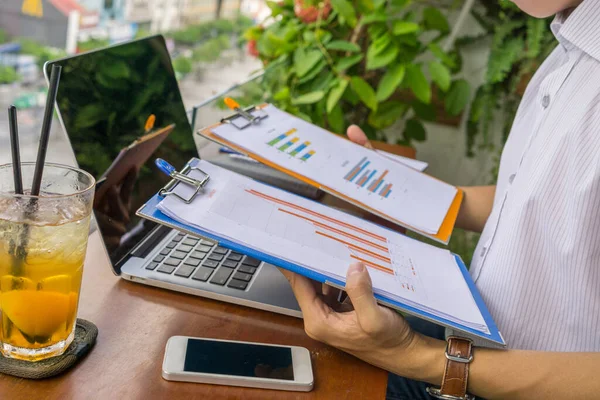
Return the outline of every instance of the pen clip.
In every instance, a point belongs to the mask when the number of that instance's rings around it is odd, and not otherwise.
[[[159,191],[159,195],[163,197],[174,195],[189,205],[193,201],[198,194],[206,185],[210,179],[209,173],[208,174],[197,167],[187,166],[180,172],[176,171],[175,167],[174,167],[163,159],[157,158],[155,161],[157,168],[162,172],[172,178],[172,181]],[[179,181],[195,188],[194,193],[189,198],[185,198],[174,191],[174,188]],[[199,180],[190,177],[185,174],[192,170],[196,170],[203,174],[203,178]]]

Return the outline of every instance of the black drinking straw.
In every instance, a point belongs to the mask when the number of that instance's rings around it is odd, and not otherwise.
[[[62,67],[55,64],[52,67],[48,95],[46,100],[46,104],[38,150],[31,191],[31,196],[38,196],[40,191],[43,172],[48,145],[50,130],[52,122],[54,104],[56,99],[59,81]]]
[[[10,138],[11,150],[13,166],[14,186],[15,194],[22,195],[23,193],[23,188],[21,168],[19,144],[18,132],[17,115],[17,110],[15,106],[11,105],[8,109],[9,118]]]
[[[56,98],[58,86],[61,70],[61,66],[53,65],[51,73],[50,83],[43,120],[42,128],[37,157],[31,191],[31,196],[38,196],[40,191],[44,165],[46,156],[53,113],[53,108]],[[23,227],[13,261],[13,276],[21,276],[23,265],[27,256],[27,247],[29,236],[29,226],[26,222]],[[37,198],[31,198],[25,208],[25,213],[26,219],[31,218],[35,213],[37,209]]]

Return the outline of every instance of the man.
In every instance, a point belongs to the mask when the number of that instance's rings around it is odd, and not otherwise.
[[[551,28],[560,43],[530,82],[503,152],[497,186],[468,187],[456,226],[483,232],[469,271],[508,344],[508,351],[475,347],[468,369],[467,390],[471,394],[487,398],[535,399],[600,398],[600,380],[596,377],[600,367],[600,0],[514,0],[522,10],[538,18],[557,14]],[[291,283],[303,312],[306,330],[309,336],[339,348],[397,375],[390,375],[388,399],[432,399],[424,389],[440,387],[446,366],[444,335],[423,322],[410,324],[397,313],[376,304],[368,273],[362,264],[352,264],[348,270],[346,290],[352,305],[330,305],[328,289],[321,290],[305,277],[284,271]],[[368,145],[365,135],[357,126],[348,129],[350,140]]]

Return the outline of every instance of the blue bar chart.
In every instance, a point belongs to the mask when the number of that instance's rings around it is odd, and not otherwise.
[[[367,169],[371,163],[367,157],[363,157],[344,177],[344,179],[350,182],[354,182],[358,187],[365,188],[370,192],[379,194],[382,198],[388,198],[391,192],[392,184],[386,184],[384,179],[389,171],[385,169],[376,179],[375,177],[378,171],[375,169]]]

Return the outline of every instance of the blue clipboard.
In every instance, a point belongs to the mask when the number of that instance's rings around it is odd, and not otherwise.
[[[194,158],[188,162],[181,172],[176,171],[166,163],[161,166],[162,160],[157,160],[158,167],[172,177],[172,180],[137,211],[135,215],[189,234],[217,242],[222,246],[237,252],[243,253],[265,262],[281,268],[295,272],[318,282],[325,283],[343,290],[345,283],[303,267],[261,252],[255,249],[224,238],[219,237],[211,233],[182,223],[171,218],[160,211],[156,206],[167,196],[173,194],[174,187],[179,184],[190,184],[196,187],[195,196],[201,193],[200,189],[210,178],[207,173],[202,181],[190,182],[194,180],[185,175],[193,169],[197,169],[198,159]],[[472,339],[478,346],[505,349],[506,344],[491,315],[477,289],[463,261],[458,255],[454,255],[457,263],[490,332],[489,334],[484,333],[441,317],[388,298],[375,294],[378,303],[400,311],[451,329],[457,334]],[[192,202],[193,198],[180,200],[187,202]]]

